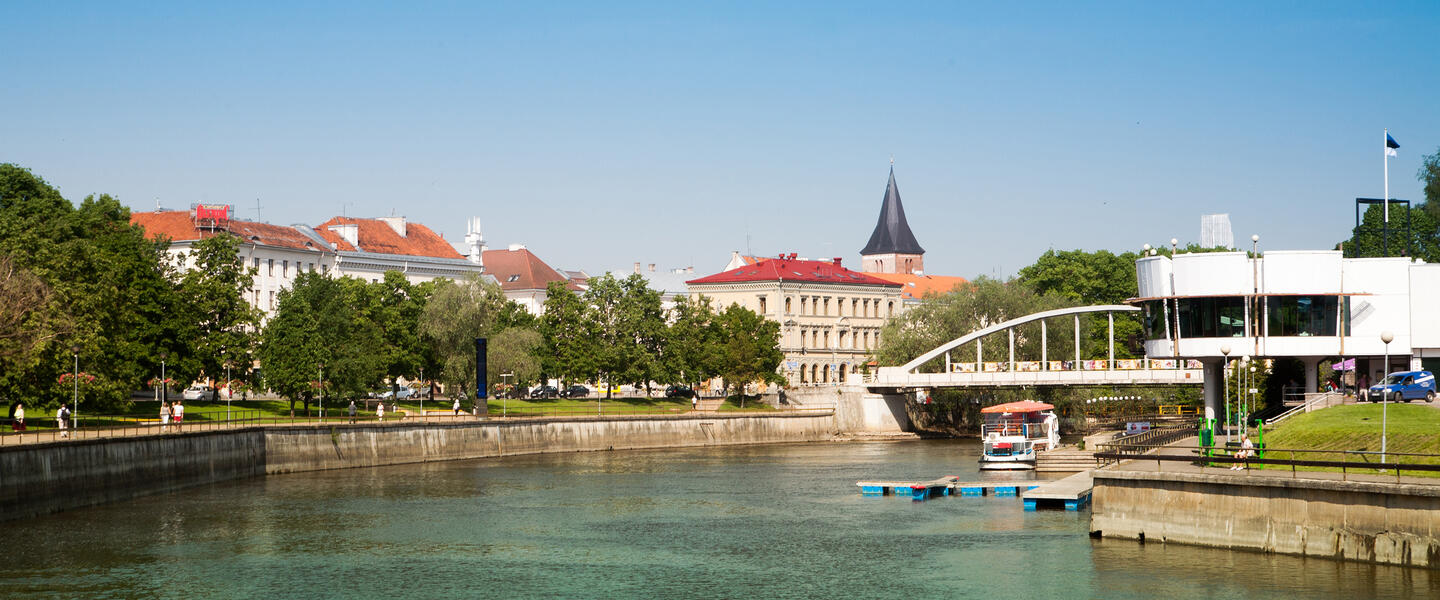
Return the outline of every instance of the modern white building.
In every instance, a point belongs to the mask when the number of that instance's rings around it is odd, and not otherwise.
[[[1149,256],[1136,261],[1139,297],[1132,302],[1143,308],[1147,355],[1153,358],[1171,357],[1201,360],[1205,368],[1207,411],[1219,411],[1223,361],[1244,356],[1259,358],[1295,357],[1306,364],[1306,391],[1318,391],[1317,368],[1322,361],[1354,358],[1360,379],[1371,383],[1388,372],[1416,369],[1440,370],[1440,266],[1406,258],[1343,258],[1341,251],[1270,251],[1254,259],[1244,252],[1192,253],[1171,257]]]

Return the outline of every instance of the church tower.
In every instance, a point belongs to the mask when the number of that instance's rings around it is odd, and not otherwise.
[[[907,223],[894,175],[893,161],[877,225],[867,244],[861,251],[862,272],[885,273],[923,274],[923,258],[924,250],[917,242]]]

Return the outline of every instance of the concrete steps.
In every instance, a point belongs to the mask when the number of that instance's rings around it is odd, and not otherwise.
[[[1093,452],[1075,449],[1071,446],[1050,451],[1041,452],[1037,457],[1036,472],[1080,472],[1095,468],[1095,461]]]

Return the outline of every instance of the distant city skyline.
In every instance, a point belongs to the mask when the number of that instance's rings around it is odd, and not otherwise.
[[[853,268],[876,220],[893,154],[898,188],[930,274],[1010,276],[1048,249],[1138,250],[1142,245],[1199,242],[1199,216],[1228,212],[1237,241],[1259,233],[1261,249],[1326,249],[1350,235],[1354,198],[1382,196],[1383,129],[1402,145],[1390,164],[1390,195],[1418,203],[1425,199],[1415,175],[1423,156],[1440,150],[1440,81],[1431,75],[1440,3],[1394,2],[1377,5],[1330,4],[903,6],[878,11],[868,4],[612,5],[422,5],[203,6],[180,3],[58,5],[30,3],[6,7],[12,27],[0,41],[11,84],[0,98],[0,160],[29,168],[74,200],[109,192],[137,211],[228,203],[239,217],[277,224],[319,224],[334,216],[406,216],[460,243],[469,217],[481,217],[490,248],[523,243],[557,268],[628,272],[634,261],[718,273],[732,253],[840,257]]]

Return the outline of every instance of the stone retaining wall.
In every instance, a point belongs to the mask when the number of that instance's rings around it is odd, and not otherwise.
[[[835,432],[832,412],[806,414],[689,416],[585,419],[559,418],[513,421],[479,421],[436,423],[409,422],[251,427],[233,430],[41,443],[0,448],[0,520],[23,518],[258,475],[540,453],[817,441],[830,439]]]
[[[1112,538],[1138,539],[1147,542],[1168,542],[1410,566],[1440,567],[1440,485],[1423,485],[1212,474],[1096,470],[1094,476],[1091,534]]]

